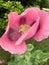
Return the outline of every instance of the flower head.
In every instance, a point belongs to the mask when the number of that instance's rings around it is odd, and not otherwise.
[[[8,51],[13,54],[21,54],[25,53],[26,49],[27,51],[27,46],[25,42],[25,40],[32,38],[36,40],[37,41],[43,41],[41,40],[45,39],[49,37],[49,16],[45,11],[41,10],[38,8],[30,8],[26,9],[21,15],[17,15],[19,14],[15,12],[11,12],[8,16],[8,22],[6,30],[2,37],[0,39],[0,45],[4,50]]]

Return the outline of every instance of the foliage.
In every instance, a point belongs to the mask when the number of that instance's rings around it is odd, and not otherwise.
[[[40,50],[37,50],[31,53],[32,52],[26,52],[25,54],[21,55],[11,55],[11,59],[9,63],[8,61],[8,65],[17,65],[15,64],[20,65],[37,65],[42,64],[40,65],[44,64],[45,61],[46,63],[49,57],[49,53],[45,53]]]
[[[27,6],[36,6],[37,8],[37,6],[41,8],[41,10],[44,6],[45,7],[49,8],[49,0],[18,0],[22,2],[22,5]]]
[[[45,0],[45,4],[44,7],[49,8],[49,0]]]

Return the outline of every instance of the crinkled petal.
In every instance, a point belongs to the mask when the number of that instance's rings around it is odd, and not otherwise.
[[[18,13],[14,12],[10,12],[12,13],[8,14],[8,23],[6,29],[6,33],[9,29],[9,27],[12,27],[17,28],[19,25],[19,21],[20,17],[19,17]]]
[[[26,49],[27,51],[27,47],[25,43],[26,42],[22,42],[21,44],[15,46],[15,42],[9,40],[7,36],[7,34],[5,34],[1,37],[0,42],[0,46],[6,51],[10,52],[12,54],[21,54],[25,53]]]
[[[38,19],[37,19],[35,24],[33,24],[31,28],[27,31],[19,38],[15,44],[15,45],[19,45],[22,41],[29,39],[34,36],[38,28],[39,22],[39,18],[40,20],[39,16]]]
[[[14,26],[18,26],[19,24],[19,18],[20,18],[18,14],[19,13],[13,12],[11,12],[8,16],[9,25],[13,27]]]
[[[34,39],[37,41],[43,41],[41,40],[45,39],[49,37],[49,16],[45,11],[41,10],[40,23],[40,27],[39,31],[35,34]]]
[[[21,15],[22,18],[23,16],[26,20],[26,24],[30,24],[29,25],[33,23],[38,17],[38,13],[40,9],[38,8],[29,8],[25,10]]]

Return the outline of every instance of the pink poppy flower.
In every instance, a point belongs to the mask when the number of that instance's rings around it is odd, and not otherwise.
[[[25,41],[26,40],[32,38],[36,40],[36,41],[40,41],[44,39],[48,38],[49,34],[49,24],[48,26],[49,22],[49,16],[46,12],[41,10],[37,8],[30,8],[26,9],[21,15],[19,15],[15,12],[11,12],[8,16],[8,24],[5,32],[1,38],[0,41],[0,46],[6,51],[8,51],[13,54],[21,54],[25,53],[26,49],[27,51],[27,47]]]

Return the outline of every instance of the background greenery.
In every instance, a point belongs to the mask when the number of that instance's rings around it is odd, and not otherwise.
[[[39,43],[34,40],[28,40],[26,41],[28,48],[27,52],[25,54],[19,55],[15,54],[17,55],[11,55],[10,53],[6,52],[0,47],[0,58],[2,61],[2,58],[5,62],[2,64],[0,65],[49,65],[49,38]],[[39,7],[39,8],[44,10],[48,12],[49,14],[49,0],[0,0],[0,38],[5,31],[6,25],[7,25],[8,17],[8,13],[9,13],[14,11],[19,13],[20,15],[26,8],[31,7]]]

